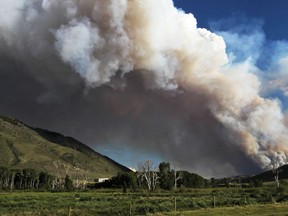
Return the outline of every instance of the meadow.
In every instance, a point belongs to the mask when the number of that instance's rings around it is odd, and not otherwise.
[[[278,191],[272,187],[265,187],[261,188],[222,188],[212,189],[179,189],[175,191],[157,191],[150,193],[144,190],[132,193],[129,192],[125,193],[121,190],[115,190],[101,189],[82,192],[31,192],[26,191],[16,192],[0,192],[0,215],[44,215],[66,215],[72,216],[81,215],[159,215],[236,215],[268,215],[288,215],[288,207],[286,191]]]

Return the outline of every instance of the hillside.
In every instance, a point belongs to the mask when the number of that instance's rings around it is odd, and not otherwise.
[[[274,181],[274,175],[272,171],[273,170],[268,170],[270,171],[266,171],[262,173],[256,175],[252,177],[252,179],[259,180],[264,181],[262,182]],[[279,168],[280,173],[279,171],[279,180],[284,179],[288,179],[288,165],[284,165]]]
[[[73,178],[86,176],[91,180],[97,178],[114,176],[121,172],[127,172],[130,170],[107,157],[96,152],[82,143],[70,137],[66,137],[60,134],[37,128],[30,127],[19,121],[2,116],[0,116],[0,165],[15,169],[28,168],[32,168],[36,170],[48,172],[57,176],[63,176],[67,174]]]
[[[216,179],[216,185],[220,186],[224,186],[228,183],[233,186],[239,186],[239,184],[246,184],[260,182],[268,182],[275,181],[274,175],[272,170],[269,170],[265,171],[255,175],[244,175],[234,176],[223,178]],[[287,180],[288,178],[288,164],[287,164],[278,168],[279,172],[279,180]]]

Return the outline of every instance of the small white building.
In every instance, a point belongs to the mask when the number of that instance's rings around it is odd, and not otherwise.
[[[94,182],[98,183],[102,183],[109,180],[109,178],[99,178],[94,180],[96,181]]]

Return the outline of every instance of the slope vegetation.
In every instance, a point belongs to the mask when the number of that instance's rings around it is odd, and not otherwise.
[[[38,129],[30,127],[17,120],[11,119],[0,115],[0,165],[14,169],[32,168],[36,170],[48,172],[57,176],[63,176],[67,174],[74,178],[87,178],[91,180],[97,178],[114,176],[121,172],[129,172],[129,169],[121,165],[107,157],[96,152],[82,143],[70,137],[66,137],[60,134],[37,128]]]

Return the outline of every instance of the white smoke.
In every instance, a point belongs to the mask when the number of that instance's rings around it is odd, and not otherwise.
[[[17,0],[0,0],[0,53],[8,53],[16,59],[28,65],[33,75],[46,84],[51,81],[54,76],[64,77],[68,67],[82,77],[89,88],[97,88],[104,85],[113,86],[116,78],[120,78],[124,83],[126,74],[141,74],[147,90],[175,92],[174,97],[179,98],[183,93],[185,100],[178,100],[183,103],[176,106],[191,106],[191,110],[184,108],[186,114],[178,113],[174,116],[193,117],[194,110],[207,110],[222,125],[226,128],[224,136],[231,146],[255,161],[263,168],[269,168],[276,161],[282,164],[286,163],[288,152],[288,132],[285,118],[278,100],[262,98],[259,93],[261,84],[256,75],[261,70],[254,65],[254,60],[259,57],[255,54],[253,59],[245,54],[241,61],[233,64],[233,53],[229,53],[230,63],[226,51],[226,46],[223,38],[205,29],[197,28],[197,22],[193,15],[177,10],[173,5],[172,0],[86,0],[82,1],[74,0],[35,0],[31,1]],[[189,137],[180,124],[175,123],[177,134],[173,135],[176,144],[188,158],[189,152],[185,152],[186,145],[184,137]],[[251,47],[255,42],[254,37],[246,37],[247,44],[236,43],[243,40],[239,35],[235,34],[230,37],[237,49],[244,49],[244,53],[252,53]],[[270,86],[287,91],[287,82],[273,81]],[[264,39],[263,35],[256,33],[259,50]],[[197,104],[189,101],[199,97],[206,101]],[[136,115],[140,115],[143,105],[138,105]],[[180,118],[164,124],[184,121]],[[141,103],[137,100],[127,102],[132,104]],[[286,65],[286,60],[282,59],[280,63]],[[39,61],[42,66],[39,70]]]
[[[272,69],[272,75],[274,72],[274,76],[270,77],[270,79],[267,84],[265,91],[268,92],[275,92],[280,91],[286,97],[288,97],[288,78],[287,80],[288,74],[288,69],[287,71],[288,65],[288,56],[287,56],[280,58],[275,67],[273,68]]]

